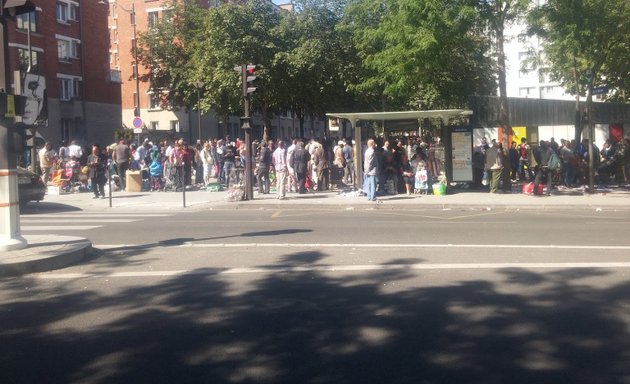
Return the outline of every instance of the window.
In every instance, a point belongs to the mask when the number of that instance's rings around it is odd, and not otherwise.
[[[519,88],[519,97],[526,97],[533,96],[536,89],[536,87],[521,87],[523,88]]]
[[[174,132],[180,132],[179,125],[179,121],[177,120],[171,120],[170,123],[170,130]]]
[[[150,125],[151,130],[159,130],[159,122],[157,121],[152,121],[151,120]]]
[[[160,104],[160,100],[159,95],[153,92],[148,94],[149,98],[149,110],[157,110],[161,109]]]
[[[74,98],[81,98],[81,79],[79,78],[68,76],[64,76],[59,78],[59,99],[64,101],[68,101]]]
[[[57,35],[57,39],[58,57],[60,61],[68,61],[72,58],[80,58],[80,41],[68,38],[64,38]]]
[[[18,49],[18,58],[19,62],[18,65],[20,70],[27,73],[29,64],[28,57],[28,49]],[[31,50],[31,65],[30,72],[37,73],[39,72],[38,61],[38,57],[37,52]]]
[[[552,86],[542,86],[544,87],[540,87],[540,98],[547,98],[552,97],[554,96],[556,91],[556,87]]]
[[[17,16],[16,19],[17,28],[21,30],[28,30],[29,25],[28,20],[30,14],[30,28],[31,32],[36,32],[37,30],[36,25],[37,27],[36,18],[36,12],[29,12],[31,13],[22,14]]]
[[[67,8],[69,8],[67,3],[57,3],[56,8],[56,13],[57,21],[60,22],[64,23],[68,23],[69,9]]]
[[[154,28],[157,26],[158,20],[158,12],[156,11],[154,12],[148,12],[148,27],[150,28]]]
[[[523,78],[524,77],[529,77],[530,72],[534,70],[534,57],[533,53],[529,52],[519,52],[519,64],[520,68],[519,73],[519,77]]]
[[[58,59],[61,61],[69,61],[70,59],[70,42],[66,40],[57,40],[58,55]]]
[[[79,5],[77,4],[71,4],[69,7],[69,19],[73,21],[79,21],[79,14],[80,16]]]

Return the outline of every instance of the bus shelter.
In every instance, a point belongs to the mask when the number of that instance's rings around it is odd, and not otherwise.
[[[420,121],[427,118],[438,118],[447,123],[451,119],[471,116],[473,112],[471,110],[457,109],[450,109],[446,110],[412,111],[384,112],[362,112],[340,113],[326,113],[327,118],[347,119],[354,130],[355,152],[355,157],[354,161],[356,178],[355,183],[356,188],[362,190],[363,178],[359,176],[363,174],[362,132],[361,126],[356,123],[360,121],[380,121],[384,122],[389,121],[415,120]],[[447,146],[446,158],[447,177],[452,180],[452,178],[449,174],[453,175],[452,162],[452,147],[448,145],[451,134],[444,134],[447,138],[445,145]],[[472,158],[472,135],[471,133],[470,155]]]

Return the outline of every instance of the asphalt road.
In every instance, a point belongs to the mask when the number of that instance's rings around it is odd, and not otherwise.
[[[0,383],[250,383],[630,383],[630,259],[627,212],[506,211],[502,210],[349,211],[347,210],[259,210],[110,214],[69,211],[30,212],[21,216],[24,234],[44,231],[88,237],[101,252],[87,263],[58,271],[0,280]]]

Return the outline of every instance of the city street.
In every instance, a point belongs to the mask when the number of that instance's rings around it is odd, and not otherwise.
[[[125,212],[82,211],[41,203],[20,216],[24,235],[46,232],[90,238],[98,253],[93,259],[71,268],[1,280],[0,333],[0,382],[93,383],[242,383],[246,382],[345,383],[630,383],[630,237],[626,234],[630,218],[626,210],[589,210],[447,209],[348,210],[335,207],[236,210],[228,209]]]

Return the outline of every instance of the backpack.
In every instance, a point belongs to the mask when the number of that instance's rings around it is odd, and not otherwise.
[[[548,168],[553,171],[558,170],[561,168],[562,163],[559,157],[555,151],[553,151],[548,161]]]

